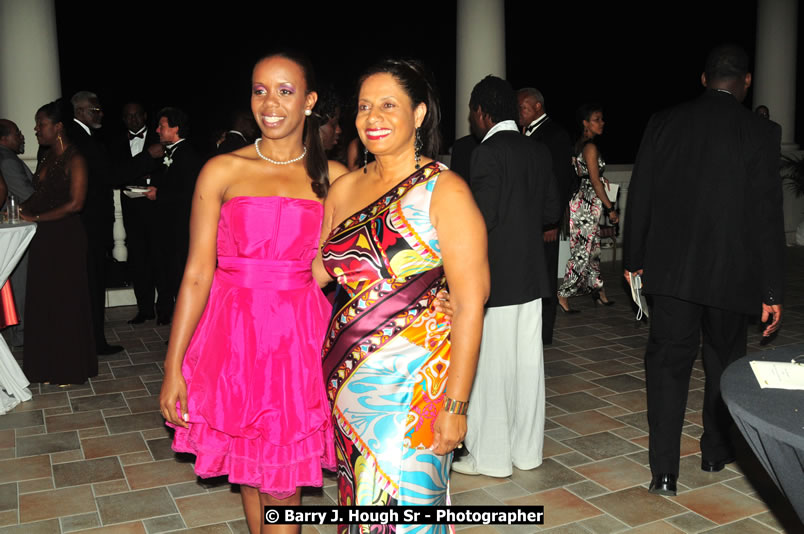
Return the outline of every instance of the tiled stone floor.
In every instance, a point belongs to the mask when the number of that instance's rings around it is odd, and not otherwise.
[[[474,534],[501,532],[603,533],[620,532],[664,533],[693,532],[743,533],[804,532],[804,528],[743,443],[736,462],[720,473],[701,472],[699,445],[704,377],[699,361],[693,373],[683,438],[679,497],[668,498],[649,494],[643,358],[647,327],[635,323],[619,281],[619,265],[606,262],[603,268],[611,296],[620,301],[611,308],[594,308],[589,299],[576,299],[571,303],[583,313],[570,316],[559,313],[554,345],[546,350],[547,420],[543,465],[529,472],[517,471],[507,479],[451,475],[452,499],[455,504],[545,505],[546,525],[506,527],[465,527],[461,531]],[[135,312],[131,307],[107,310],[107,339],[125,346],[124,353],[102,358],[100,375],[84,385],[65,388],[33,384],[34,398],[0,418],[0,533],[152,533],[176,531],[214,534],[247,532],[238,496],[224,480],[202,481],[193,474],[192,457],[175,455],[170,448],[170,436],[156,408],[168,327],[155,327],[153,322],[133,328],[125,323]],[[783,331],[770,346],[759,348],[757,329],[751,329],[750,350],[769,350],[804,340],[804,249],[789,249],[787,308]],[[336,489],[332,476],[323,490],[309,490],[304,497],[305,504],[332,504]],[[332,533],[335,527],[305,527],[304,534]]]

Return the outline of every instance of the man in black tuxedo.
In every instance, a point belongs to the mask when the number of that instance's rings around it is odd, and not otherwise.
[[[458,139],[454,142],[451,150],[450,169],[457,173],[468,183],[470,179],[470,168],[472,153],[475,147],[479,145],[479,140],[473,134],[469,134]]]
[[[548,345],[552,343],[557,303],[559,242],[558,235],[562,217],[567,208],[571,194],[578,186],[578,178],[572,167],[572,144],[566,130],[546,114],[543,94],[535,88],[522,88],[517,93],[519,108],[519,124],[522,129],[523,134],[546,145],[551,154],[553,173],[556,178],[561,209],[558,219],[545,225],[543,231],[547,269],[551,290],[550,298],[543,298],[543,322],[542,335],[543,343]]]
[[[453,469],[461,473],[505,477],[511,475],[513,466],[523,470],[533,469],[542,463],[545,398],[541,328],[541,298],[550,296],[550,285],[547,278],[542,234],[532,230],[559,218],[560,210],[549,152],[546,147],[527,138],[520,133],[515,122],[518,114],[516,95],[507,81],[489,75],[474,87],[470,100],[470,120],[473,132],[482,142],[472,152],[470,171],[471,189],[487,226],[491,289],[486,311],[477,370],[468,409],[466,444],[469,453],[453,464]]]
[[[181,109],[169,107],[161,110],[157,116],[158,124],[157,132],[164,149],[164,156],[158,166],[162,168],[154,177],[146,197],[154,202],[156,218],[160,233],[157,267],[157,324],[169,324],[171,319],[189,248],[189,227],[192,198],[197,177],[204,162],[201,157],[186,139],[189,128],[188,116]],[[136,157],[140,161],[155,156],[151,151]]]
[[[737,46],[716,47],[707,58],[702,81],[707,90],[696,99],[652,116],[646,128],[629,185],[624,257],[625,277],[630,281],[633,274],[643,274],[644,292],[653,298],[650,335],[645,357],[646,369],[650,463],[653,476],[649,491],[664,495],[675,495],[679,468],[680,442],[691,370],[698,352],[702,332],[704,369],[706,374],[701,445],[703,471],[715,472],[736,459],[728,436],[731,420],[720,394],[721,373],[730,363],[746,354],[747,316],[761,311],[765,337],[779,328],[782,312],[784,238],[781,182],[779,174],[781,128],[777,124],[759,117],[741,104],[751,83],[747,54]]]
[[[88,176],[87,193],[81,217],[87,236],[87,263],[92,319],[97,353],[101,355],[113,354],[123,350],[122,346],[108,344],[104,332],[104,322],[106,287],[106,264],[111,238],[114,219],[114,209],[112,188],[113,174],[106,149],[97,136],[102,125],[103,113],[100,102],[96,94],[86,91],[78,91],[71,99],[74,116],[73,122],[67,126],[68,134],[84,157],[87,165]]]
[[[241,148],[249,144],[252,144],[258,135],[259,131],[253,116],[249,111],[238,110],[232,114],[230,121],[229,129],[225,134],[223,140],[217,148],[216,154],[225,154]]]
[[[154,303],[157,246],[160,230],[156,222],[156,213],[154,203],[143,196],[129,197],[124,189],[121,193],[121,202],[128,255],[127,261],[137,303],[137,314],[127,323],[138,324],[155,318]],[[129,102],[123,106],[122,119],[127,131],[119,139],[116,144],[117,169],[121,185],[128,186],[148,187],[151,182],[151,170],[138,170],[134,158],[155,145],[159,145],[159,138],[155,131],[146,125],[147,115],[142,105],[137,102]],[[157,155],[162,152],[160,145]]]

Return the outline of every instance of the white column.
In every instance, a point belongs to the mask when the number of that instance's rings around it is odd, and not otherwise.
[[[120,262],[127,262],[127,250],[125,241],[126,235],[123,219],[121,200],[121,190],[117,189],[113,190],[114,210],[113,239],[113,246],[112,255],[114,259]]]
[[[759,0],[757,6],[756,54],[753,81],[754,94],[753,105],[768,105],[771,119],[782,126],[782,151],[796,150],[795,137],[796,85],[798,0]]]
[[[456,139],[469,133],[468,108],[471,91],[475,84],[490,73],[505,79],[506,72],[504,0],[458,0],[457,9],[456,68]]]
[[[35,112],[41,106],[58,98],[61,92],[59,61],[54,0],[0,0],[0,117],[9,119],[16,123],[26,137],[26,152],[21,157],[34,169],[36,162],[37,145],[33,130]]]

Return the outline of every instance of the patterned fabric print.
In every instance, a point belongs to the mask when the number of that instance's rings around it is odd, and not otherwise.
[[[600,271],[600,247],[599,224],[602,208],[602,202],[597,195],[592,185],[587,167],[581,151],[576,157],[576,163],[581,181],[579,189],[572,198],[569,205],[570,254],[564,279],[558,290],[559,297],[569,297],[585,294],[603,287]],[[601,177],[605,168],[605,163],[599,154],[598,159],[599,172]]]
[[[445,286],[439,243],[429,215],[430,198],[438,175],[445,167],[433,161],[409,177],[370,206],[353,215],[333,231],[323,249],[324,264],[348,292],[352,299],[334,316],[324,346],[324,371],[336,421],[340,504],[445,504],[451,455],[435,456],[428,448],[433,443],[433,423],[443,402],[449,364],[449,327],[433,307],[436,293]],[[449,527],[352,525],[348,532],[438,532]]]

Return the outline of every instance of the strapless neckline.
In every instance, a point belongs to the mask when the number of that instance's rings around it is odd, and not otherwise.
[[[262,196],[256,196],[238,195],[232,197],[224,202],[222,206],[229,204],[231,202],[238,200],[247,200],[260,199],[273,200],[271,199],[293,201],[313,203],[323,206],[321,202],[316,201],[316,200],[292,197],[280,196],[276,195]]]

